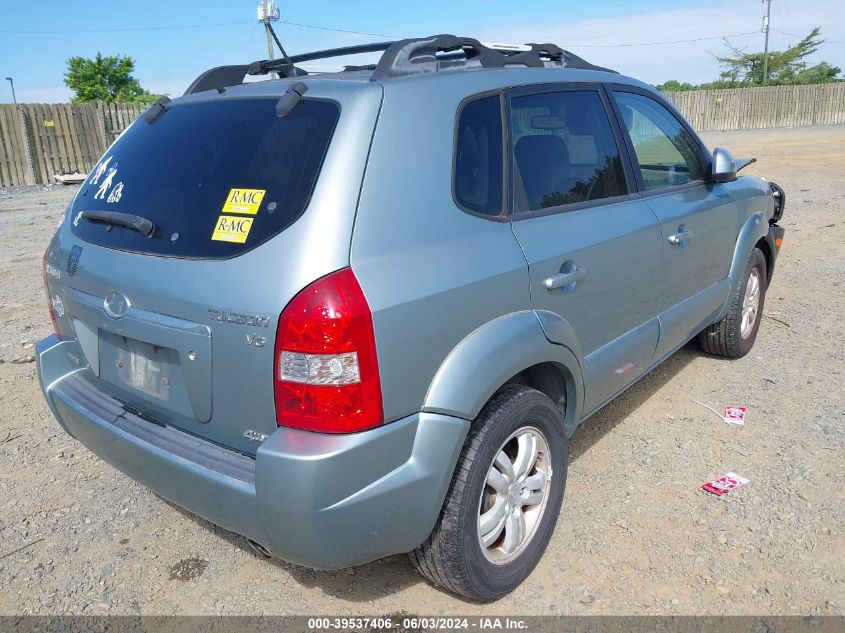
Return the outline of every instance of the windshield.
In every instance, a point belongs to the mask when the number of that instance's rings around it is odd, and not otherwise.
[[[227,258],[241,254],[272,238],[295,222],[307,206],[339,116],[339,107],[332,101],[306,99],[284,118],[276,115],[277,98],[230,99],[171,106],[151,124],[140,118],[130,126],[90,173],[71,207],[72,230],[77,236],[92,243],[133,252],[192,258]],[[82,217],[83,212],[110,212],[140,217],[153,223],[156,229],[150,237],[135,229]]]

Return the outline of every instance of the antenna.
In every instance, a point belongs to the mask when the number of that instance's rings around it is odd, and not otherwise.
[[[280,12],[275,0],[259,0],[256,10],[258,21],[264,23],[267,43],[268,57],[269,60],[274,59],[273,44],[274,38],[278,42],[271,26],[271,21],[280,21]],[[285,58],[287,57],[282,48],[282,53]],[[273,73],[273,76],[277,78],[277,74]]]

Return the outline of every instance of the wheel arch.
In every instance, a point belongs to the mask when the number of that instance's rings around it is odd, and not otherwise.
[[[442,363],[429,387],[423,407],[424,411],[451,415],[471,420],[476,418],[483,407],[496,392],[506,384],[526,384],[541,391],[558,403],[565,397],[564,421],[565,435],[570,436],[581,418],[584,388],[580,365],[571,350],[562,345],[551,343],[546,337],[534,311],[521,311],[500,317],[474,330],[457,345]]]
[[[769,285],[774,272],[775,256],[772,246],[769,242],[769,236],[767,233],[767,236],[762,238],[756,243],[755,247],[760,249],[763,253],[766,261],[766,288]]]
[[[750,215],[740,230],[736,243],[728,275],[730,283],[730,291],[727,299],[715,322],[719,321],[724,318],[730,308],[731,298],[737,286],[741,281],[748,259],[752,250],[760,241],[764,241],[768,232],[768,224],[762,211],[756,211]]]

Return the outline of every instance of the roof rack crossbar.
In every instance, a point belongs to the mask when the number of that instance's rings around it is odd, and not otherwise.
[[[333,58],[365,53],[386,51],[395,41],[380,42],[330,49],[297,55],[290,56],[290,59],[294,64],[323,59]]]
[[[536,67],[567,67],[594,70],[609,70],[590,64],[579,57],[553,44],[527,44],[528,50],[510,50],[506,47],[487,46],[474,39],[445,34],[425,38],[407,39],[394,43],[383,55],[371,77],[372,82],[389,78],[425,74],[452,68],[501,68],[511,66]]]
[[[219,89],[242,84],[246,75],[260,75],[274,72],[285,78],[303,76],[309,74],[295,64],[312,61],[375,52],[384,52],[380,60],[374,67],[370,81],[377,81],[390,78],[426,74],[449,69],[500,68],[515,66],[532,67],[562,67],[615,72],[589,63],[583,59],[553,44],[527,44],[528,50],[511,50],[507,47],[488,46],[472,38],[443,34],[430,37],[381,42],[330,49],[290,56],[285,59],[261,60],[249,64],[222,66],[205,71],[191,84],[185,95],[212,89]],[[349,69],[368,69],[369,66],[356,66]]]

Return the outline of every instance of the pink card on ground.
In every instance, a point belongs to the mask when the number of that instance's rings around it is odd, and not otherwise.
[[[702,484],[701,488],[715,495],[720,496],[730,491],[749,483],[749,480],[732,472],[728,472],[727,474],[715,480]]]
[[[733,425],[740,426],[744,426],[745,416],[747,411],[747,407],[737,406],[726,406],[723,418],[726,423]]]

